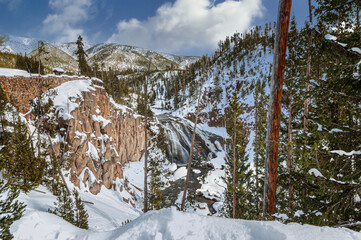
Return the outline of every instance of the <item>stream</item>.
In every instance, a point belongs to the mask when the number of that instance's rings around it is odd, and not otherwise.
[[[207,203],[210,212],[213,214],[215,211],[212,206],[215,201],[205,198],[200,195],[195,195],[197,189],[201,188],[201,180],[202,176],[206,176],[213,168],[208,162],[213,158],[216,157],[216,152],[220,151],[219,147],[222,147],[223,138],[217,135],[207,131],[205,131],[197,127],[193,155],[192,169],[189,182],[188,193],[194,193],[196,201]],[[187,166],[188,162],[191,143],[194,126],[194,124],[188,120],[170,115],[171,114],[162,114],[157,116],[158,120],[164,129],[166,138],[167,147],[166,151],[168,160],[172,163],[176,163],[178,167]],[[163,193],[165,205],[167,207],[174,205],[180,192],[184,190],[185,178],[181,178],[171,183],[170,187],[166,188]],[[193,172],[196,168],[201,172]],[[219,144],[214,144],[218,141]]]

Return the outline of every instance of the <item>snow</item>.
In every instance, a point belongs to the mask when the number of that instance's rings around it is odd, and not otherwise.
[[[225,164],[225,153],[226,152],[222,151],[217,153],[217,157],[211,160],[212,163],[215,169],[209,172],[202,183],[201,189],[197,189],[197,193],[202,195],[206,198],[212,199],[216,199],[218,201],[222,201],[222,199],[223,193],[226,187],[226,184],[223,179],[225,177],[225,173],[223,168]]]
[[[281,220],[285,221],[289,219],[287,215],[285,214],[277,213],[272,216],[276,217],[278,219],[283,219]]]
[[[89,79],[87,80],[78,80],[70,81],[66,82],[59,86],[54,89],[57,93],[53,100],[54,105],[57,109],[56,112],[58,112],[58,117],[61,117],[66,120],[73,117],[69,114],[79,106],[79,104],[71,100],[78,98],[82,100],[82,92],[88,92],[92,90],[95,91],[95,89],[92,85],[92,81]]]
[[[325,39],[329,40],[333,40],[333,41],[337,40],[337,37],[333,36],[334,35],[327,34],[325,37]]]
[[[322,173],[320,173],[320,171],[314,168],[311,169],[307,172],[311,175],[314,175],[316,177],[323,177]]]
[[[85,153],[89,156],[94,160],[99,160],[99,158],[97,150],[94,145],[90,142],[88,142],[88,151]]]
[[[350,152],[346,152],[342,150],[334,150],[330,152],[333,153],[337,154],[341,156],[345,155],[348,156],[357,155],[361,155],[361,151],[356,151],[354,150]]]
[[[299,217],[305,214],[304,213],[302,210],[297,210],[294,215],[295,217]]]
[[[111,124],[111,121],[107,119],[106,119],[103,117],[99,115],[98,116],[94,115],[92,117],[93,121],[100,122],[102,123],[102,128],[106,127],[110,122]]]
[[[352,240],[361,239],[361,233],[342,228],[319,227],[308,225],[302,225],[293,223],[288,225],[275,221],[253,221],[229,219],[218,217],[201,216],[195,213],[186,213],[178,211],[175,207],[164,209],[157,211],[150,211],[135,219],[133,218],[140,213],[128,212],[121,203],[109,205],[109,199],[98,197],[97,196],[92,199],[85,198],[85,200],[93,201],[94,205],[86,204],[86,208],[90,216],[96,216],[100,218],[90,219],[90,230],[82,230],[64,221],[61,218],[47,212],[47,208],[52,208],[55,197],[48,194],[43,194],[32,191],[28,195],[22,194],[21,197],[28,205],[25,216],[11,226],[11,231],[14,235],[15,239],[21,240],[26,239],[87,239],[91,240],[106,239],[132,239],[136,240],[151,239],[193,239],[197,240],[214,239],[275,240],[310,240],[326,239],[331,240]],[[122,227],[119,220],[128,214],[130,218],[131,222]],[[100,207],[98,212],[92,206]],[[105,202],[99,202],[100,199],[105,200]],[[83,194],[81,197],[88,196]],[[111,224],[118,225],[115,227]]]
[[[353,47],[352,49],[351,47],[351,50],[360,54],[361,54],[361,49],[357,47]]]
[[[185,178],[187,174],[187,168],[185,167],[181,167],[177,169],[174,174],[174,179],[175,181],[182,178]]]
[[[107,189],[103,187],[100,193],[96,195],[86,192],[79,191],[80,197],[84,200],[94,204],[85,203],[85,207],[89,215],[89,231],[82,230],[74,226],[55,215],[47,212],[50,209],[54,209],[54,203],[56,199],[45,187],[41,186],[38,189],[46,194],[34,191],[27,194],[21,193],[18,199],[27,205],[24,216],[18,221],[11,226],[11,231],[16,239],[22,240],[23,239],[32,239],[36,240],[41,239],[84,239],[89,235],[99,231],[104,232],[114,230],[120,227],[122,223],[128,219],[132,220],[141,215],[139,211],[120,201],[119,193]]]
[[[60,68],[53,68],[53,72],[56,71],[60,73],[64,73],[65,72],[64,69]]]
[[[356,193],[354,196],[354,201],[357,202],[361,202],[361,200],[360,196]]]
[[[4,68],[0,68],[0,76],[5,76],[7,77],[16,76],[31,77],[31,75],[27,72],[23,70],[16,69]]]

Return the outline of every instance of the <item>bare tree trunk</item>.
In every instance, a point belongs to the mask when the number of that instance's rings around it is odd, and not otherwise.
[[[61,166],[59,169],[59,174],[61,177],[68,194],[71,195],[71,193],[68,187],[63,174],[62,175]],[[52,152],[54,155],[55,157],[55,151],[52,144],[51,139],[49,135],[47,135],[48,139],[49,140]],[[61,156],[61,160],[62,162],[62,158]],[[60,167],[60,164],[59,165]],[[53,176],[54,178],[54,175]]]
[[[147,114],[147,106],[148,102],[147,91],[147,79],[149,75],[149,71],[150,65],[149,63],[147,78],[146,76],[144,88],[145,88],[145,156],[144,175],[144,212],[147,212],[148,210],[148,191],[147,174],[148,176],[147,170],[147,166],[148,166],[147,162],[148,152],[147,147],[148,147],[147,128],[148,123]]]
[[[181,209],[182,212],[184,209],[185,203],[188,187],[189,179],[190,175],[191,165],[192,160],[194,143],[196,132],[198,119],[199,113],[199,107],[201,99],[202,93],[202,89],[204,81],[204,78],[201,84],[200,83],[199,95],[197,105],[196,119],[194,125],[190,150],[189,159],[188,158],[187,174],[184,189],[182,200]]]
[[[310,89],[309,79],[311,74],[311,56],[312,36],[312,32],[311,30],[309,34],[308,45],[308,50],[307,65],[306,80],[306,93],[308,93]],[[308,131],[308,126],[307,128],[308,123],[309,105],[309,98],[307,97],[304,102],[304,132]],[[311,26],[312,24],[312,9],[311,0],[308,0],[309,12],[309,20]]]
[[[236,216],[236,132],[237,134],[236,127],[236,118],[234,115],[234,129],[233,146],[233,217],[235,220]]]
[[[311,0],[308,0],[309,14],[309,20],[312,25],[313,20],[312,22],[313,13],[312,15],[312,9]]]
[[[40,41],[38,41],[38,59],[39,63],[38,68],[38,73],[40,77],[41,68],[41,64],[40,53],[41,52],[40,49]]]
[[[276,196],[277,178],[278,156],[278,147],[280,123],[281,103],[283,82],[285,62],[287,46],[289,23],[292,0],[279,0],[279,6],[278,19],[277,23],[273,65],[270,94],[269,106],[268,125],[267,129],[266,150],[265,177],[264,193],[263,216],[265,217],[267,213],[270,215],[274,214],[276,209]]]

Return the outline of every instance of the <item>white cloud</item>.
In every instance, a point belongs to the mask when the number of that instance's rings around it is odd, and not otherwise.
[[[261,0],[227,0],[218,4],[213,0],[176,0],[173,4],[169,3],[165,4],[158,8],[155,16],[151,17],[144,21],[133,19],[127,21],[123,20],[117,24],[117,32],[112,35],[107,42],[115,42],[140,46],[156,50],[175,53],[197,51],[201,50],[206,51],[213,50],[219,41],[236,32],[242,32],[249,28],[253,19],[262,15],[263,6]]]
[[[84,34],[84,30],[78,25],[80,25],[89,19],[89,11],[92,4],[92,0],[49,0],[49,4],[50,8],[54,11],[54,14],[49,14],[43,22],[43,33],[55,36],[57,41],[76,41],[78,35]]]

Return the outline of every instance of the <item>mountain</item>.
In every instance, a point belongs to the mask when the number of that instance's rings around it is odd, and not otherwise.
[[[28,54],[36,48],[37,48],[38,42],[40,39],[24,37],[9,35],[9,41],[6,42],[4,47],[6,47],[11,50],[11,52],[17,53],[23,55]]]
[[[138,47],[131,46],[112,43],[100,43],[96,44],[84,43],[84,48],[88,56],[88,62],[90,66],[98,65],[101,69],[106,70],[111,69],[119,72],[126,71],[144,71],[148,69],[162,71],[172,69],[184,69],[185,66],[198,60],[200,57],[190,56],[178,56],[170,54],[162,53]],[[77,74],[77,58],[76,54],[77,46],[75,42],[54,42],[52,43],[45,43],[45,54],[42,54],[41,59],[44,65],[51,69],[54,68],[59,67],[70,73]],[[24,55],[25,54],[35,57],[37,56],[38,39],[19,37],[10,35],[9,40],[2,48],[4,52],[11,52]]]

